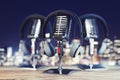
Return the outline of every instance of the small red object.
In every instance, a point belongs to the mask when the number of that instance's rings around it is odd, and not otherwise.
[[[61,52],[61,50],[59,46],[58,48],[58,54],[62,53]]]

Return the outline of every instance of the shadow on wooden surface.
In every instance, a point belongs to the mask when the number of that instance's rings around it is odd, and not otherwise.
[[[52,68],[47,68],[35,70],[28,68],[29,69],[25,68],[17,68],[11,67],[13,68],[0,68],[0,80],[120,80],[120,69],[113,69],[94,71],[86,70],[82,70],[75,72],[72,73],[68,75],[51,74],[44,73],[45,70],[51,69]]]

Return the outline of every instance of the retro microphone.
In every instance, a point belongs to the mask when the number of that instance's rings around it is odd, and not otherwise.
[[[63,40],[68,38],[70,32],[69,31],[71,26],[70,25],[70,17],[68,16],[56,16],[55,24],[53,34],[53,38],[57,40],[57,45],[58,49],[57,47],[57,52],[59,56],[59,64],[58,69],[60,74],[62,74],[62,68],[61,63],[62,59],[61,61],[63,54]]]
[[[51,22],[53,18],[54,19],[53,24],[53,30],[51,34],[52,38],[56,40],[57,42],[57,52],[59,57],[58,72],[59,74],[63,74],[62,71],[62,64],[61,66],[62,59],[63,54],[64,56],[63,47],[63,42],[68,40],[69,39],[69,35],[71,30],[72,20],[75,20],[75,26],[72,27],[76,27],[76,25],[78,26],[80,25],[80,21],[78,16],[74,13],[70,11],[66,10],[58,10],[56,11],[55,11],[51,13],[47,16],[45,21],[44,26],[48,25],[47,24],[51,19]],[[53,47],[50,47],[50,49],[48,49],[49,47],[48,46],[52,45],[49,43],[46,45],[45,46],[44,52],[45,51],[47,56],[51,57],[52,56],[55,54],[51,48]],[[44,30],[44,33],[47,28],[45,26],[43,32]],[[47,49],[46,47],[47,47],[48,47]]]
[[[36,46],[35,44],[37,39],[43,36],[41,36],[41,31],[43,26],[42,26],[44,22],[45,18],[44,16],[36,14],[33,15],[31,15],[26,18],[23,23],[21,27],[21,38],[24,39],[26,37],[30,39],[31,41],[31,55],[32,63],[31,63],[33,68],[35,69],[36,67],[37,61],[35,57],[35,54],[36,52],[35,53],[36,49],[35,45]],[[29,30],[28,33],[24,33],[27,31],[25,31],[27,26],[28,29],[26,30]]]
[[[85,26],[86,30],[86,38],[88,38],[90,45],[90,54],[91,58],[90,69],[92,69],[93,65],[92,57],[94,53],[94,39],[97,38],[98,38],[98,34],[97,30],[98,32],[97,27],[96,25],[98,25],[94,22],[96,22],[95,19],[87,19],[85,20],[85,24],[86,28]]]
[[[92,59],[94,52],[94,42],[95,44],[94,40],[96,39],[100,39],[99,36],[100,38],[100,34],[98,33],[102,32],[105,34],[103,36],[106,38],[108,38],[108,34],[109,36],[108,31],[107,24],[105,20],[100,16],[95,14],[84,14],[86,15],[82,15],[80,18],[82,22],[83,27],[83,31],[84,30],[82,34],[84,35],[82,36],[86,38],[85,39],[89,41],[90,47],[90,57],[91,55],[90,69],[94,68],[93,67],[93,63]],[[98,23],[96,22],[99,22],[103,25],[101,25]],[[98,30],[100,29],[104,29],[102,31]],[[103,52],[102,50],[101,53]],[[103,51],[103,48],[102,49]]]
[[[37,20],[34,20],[33,24],[30,35],[28,35],[28,38],[31,38],[31,55],[33,58],[32,65],[34,69],[36,68],[37,60],[35,58],[35,50],[36,52],[35,47],[35,43],[37,38],[38,38],[40,31],[41,24],[41,20],[39,19],[35,19]]]

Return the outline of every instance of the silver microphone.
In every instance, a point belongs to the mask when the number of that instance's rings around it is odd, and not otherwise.
[[[90,64],[90,69],[94,68],[93,67],[93,61],[94,47],[94,38],[98,38],[98,34],[96,20],[94,19],[85,19],[85,23],[86,33],[86,38],[90,39],[89,40],[90,46],[90,59],[91,57]]]
[[[39,36],[41,25],[41,20],[39,19],[35,19],[32,26],[30,33],[30,35],[28,35],[28,38],[31,38],[31,55],[33,58],[33,59],[32,63],[31,63],[34,69],[36,69],[37,59],[36,61],[35,54],[35,44],[36,40]]]

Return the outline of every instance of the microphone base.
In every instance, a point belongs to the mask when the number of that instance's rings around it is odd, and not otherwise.
[[[76,71],[80,71],[79,70],[71,69],[62,69],[62,74],[60,75],[67,75],[72,73]],[[60,74],[58,69],[49,69],[45,71],[44,72],[44,73],[53,74]]]

